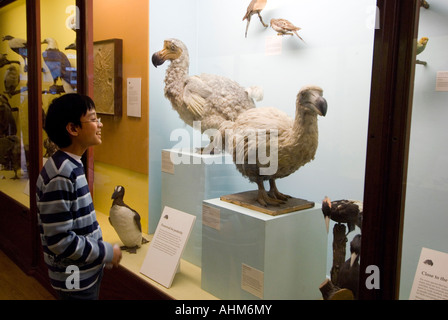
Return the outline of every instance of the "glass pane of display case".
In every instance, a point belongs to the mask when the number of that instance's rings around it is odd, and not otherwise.
[[[77,78],[76,61],[77,57],[76,44],[76,29],[80,27],[77,19],[79,13],[74,0],[44,0],[40,2],[41,4],[41,22],[42,66],[42,106],[45,120],[45,114],[52,100],[64,94],[68,93],[77,92]],[[45,130],[43,130],[43,153],[44,159],[51,156],[57,149],[56,145],[47,137]]]
[[[29,142],[28,104],[27,81],[28,77],[27,62],[27,40],[26,7],[25,0],[18,0],[0,8],[0,35],[2,39],[0,43],[0,79],[2,79],[0,86],[0,190],[24,205],[29,206],[28,188]]]
[[[117,186],[121,186],[125,191],[123,202],[139,213],[142,231],[147,233],[148,227],[148,118],[149,114],[148,103],[148,72],[149,68],[148,39],[148,26],[149,22],[148,11],[149,1],[136,1],[132,6],[126,1],[115,1],[113,5],[107,0],[94,0],[93,6],[93,97],[98,115],[103,125],[101,129],[102,143],[94,148],[94,200],[95,208],[99,220],[104,219],[102,227],[107,241],[111,226],[107,218],[113,202],[112,195]],[[118,234],[112,229],[112,238]]]
[[[350,270],[351,242],[359,257],[359,230],[362,208],[374,32],[378,20],[376,2],[372,0],[337,2],[329,0],[309,1],[257,1],[253,8],[250,1],[158,0],[150,2],[150,24],[149,45],[152,62],[149,75],[149,234],[154,232],[164,209],[170,207],[196,216],[196,221],[182,258],[202,269],[201,288],[219,298],[240,299],[323,299],[318,287],[329,277],[335,286],[329,292],[348,287],[336,278],[347,263]],[[259,172],[239,170],[235,150],[222,147],[223,153],[198,150],[209,145],[209,136],[218,131],[230,134],[226,129],[243,130],[245,126],[257,129],[278,129],[279,171],[285,172],[274,177],[278,191],[292,197],[277,207],[260,203],[256,196],[273,186],[266,181],[256,184]],[[338,219],[338,200],[356,200],[353,216]],[[312,204],[310,208],[279,214],[278,208],[285,205],[291,209],[296,198]],[[332,205],[328,234],[321,206],[326,195]],[[314,111],[304,111],[305,97],[315,97],[308,104]],[[311,123],[302,120],[302,113],[314,113]],[[326,99],[328,110],[316,111],[322,107],[320,94]],[[341,243],[335,258],[332,249],[335,243]],[[264,213],[267,206],[275,213]],[[251,281],[255,281],[255,288],[249,289]],[[316,146],[310,139],[317,138]],[[272,107],[268,113],[263,107]]]
[[[415,79],[412,116],[404,224],[401,270],[400,299],[448,299],[448,241],[446,229],[448,223],[445,202],[448,191],[448,170],[446,164],[448,160],[448,153],[446,147],[446,123],[448,99],[448,66],[446,53],[448,41],[448,3],[443,0],[430,0],[420,9],[418,34],[416,38],[417,48],[417,63],[415,67]]]

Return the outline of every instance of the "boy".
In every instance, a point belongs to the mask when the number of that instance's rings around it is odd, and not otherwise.
[[[101,143],[101,131],[102,125],[96,114],[94,102],[87,96],[74,93],[70,93],[54,99],[50,105],[46,116],[45,129],[49,137],[60,149],[47,160],[37,180],[37,198],[38,220],[45,262],[48,267],[51,285],[56,291],[60,299],[80,299],[89,300],[98,299],[100,284],[104,265],[118,266],[121,259],[121,253],[120,248],[102,240],[102,233],[97,220],[81,159],[84,152],[90,147]]]

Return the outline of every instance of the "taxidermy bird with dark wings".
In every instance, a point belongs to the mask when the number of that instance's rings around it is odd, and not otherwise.
[[[255,108],[254,100],[261,100],[263,95],[261,89],[255,86],[247,88],[243,87],[235,81],[219,75],[203,73],[199,75],[189,76],[189,56],[187,47],[183,42],[177,39],[166,39],[164,43],[163,49],[153,54],[152,58],[152,62],[155,67],[162,65],[167,59],[171,62],[166,71],[164,92],[165,96],[170,102],[174,110],[176,110],[183,121],[188,125],[193,127],[193,122],[197,121],[201,121],[201,133],[209,129],[218,129],[222,122],[229,120],[234,121],[239,114],[249,109]],[[209,137],[212,139],[213,135]]]
[[[215,138],[215,143],[224,143],[226,151],[231,151],[237,169],[243,176],[256,183],[258,188],[257,202],[263,206],[284,204],[290,196],[280,193],[276,186],[275,180],[289,176],[307,163],[313,160],[318,146],[318,116],[325,116],[327,111],[327,103],[323,95],[323,90],[317,86],[304,86],[297,95],[295,120],[284,112],[272,107],[250,109],[241,114],[233,121],[224,121],[220,128],[220,140]],[[276,159],[268,163],[260,157],[264,154],[276,155]],[[265,135],[258,135],[257,139],[245,139],[249,137],[262,131]],[[269,181],[270,189],[267,193],[262,181]],[[277,139],[270,139],[273,134],[277,135]]]
[[[56,94],[67,92],[65,93],[74,92],[76,86],[71,83],[72,74],[73,70],[70,62],[66,55],[61,51],[59,50],[58,45],[55,39],[51,38],[46,38],[41,44],[47,44],[46,50],[42,52],[43,59],[51,74],[54,83],[50,87],[50,93]],[[56,85],[59,78],[63,85]]]

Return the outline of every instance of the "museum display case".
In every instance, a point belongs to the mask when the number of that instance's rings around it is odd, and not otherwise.
[[[102,144],[88,150],[82,158],[104,240],[122,246],[123,254],[120,268],[104,271],[101,299],[242,299],[247,300],[408,299],[422,247],[447,252],[442,231],[429,237],[430,230],[444,227],[442,195],[446,189],[442,142],[442,106],[446,101],[444,82],[445,5],[442,0],[432,0],[427,9],[420,0],[411,0],[406,5],[397,0],[349,0],[342,5],[330,0],[296,1],[250,1],[170,0],[138,1],[78,0],[0,1],[0,72],[1,114],[0,229],[0,248],[12,256],[17,264],[48,286],[36,225],[35,181],[44,161],[55,151],[42,126],[49,103],[56,97],[72,91],[88,94],[94,99],[101,126]],[[175,269],[168,287],[156,276],[148,276],[147,261],[157,257],[164,271]],[[138,213],[139,230],[132,224],[120,227],[114,222],[125,211],[133,217]],[[171,224],[172,210],[182,213],[193,221],[176,230]],[[372,265],[378,268],[380,285],[367,272]],[[429,38],[423,51],[415,42],[423,37]],[[137,242],[129,240],[130,232],[138,233]],[[429,219],[440,223],[422,221],[422,210]]]

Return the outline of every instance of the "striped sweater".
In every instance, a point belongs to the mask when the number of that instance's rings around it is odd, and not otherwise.
[[[57,151],[45,164],[37,180],[37,198],[38,220],[44,256],[44,260],[48,267],[51,285],[56,289],[63,290],[80,290],[87,289],[95,283],[105,263],[111,262],[113,257],[113,250],[112,245],[102,240],[102,233],[96,218],[96,215],[82,164],[62,151]],[[80,271],[74,275],[73,270]]]

